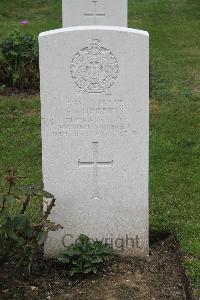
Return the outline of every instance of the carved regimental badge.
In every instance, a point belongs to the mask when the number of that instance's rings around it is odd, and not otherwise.
[[[117,78],[119,70],[118,63],[114,55],[110,51],[103,47],[100,40],[94,39],[88,47],[84,48],[77,53],[73,59],[70,68],[72,77],[74,81],[81,90],[87,93],[102,93],[107,91],[115,82]]]

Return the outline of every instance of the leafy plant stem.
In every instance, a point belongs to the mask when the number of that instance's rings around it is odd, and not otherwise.
[[[51,213],[52,209],[55,205],[55,203],[56,199],[54,197],[51,201],[51,202],[48,206],[46,211],[44,215],[44,219],[46,219],[47,221],[47,219]]]
[[[30,200],[30,196],[26,196],[25,201],[24,199],[22,210],[21,208],[20,214],[24,214],[28,206]]]

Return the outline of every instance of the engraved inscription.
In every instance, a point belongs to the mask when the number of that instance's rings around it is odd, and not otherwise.
[[[88,47],[84,48],[77,53],[73,59],[70,66],[71,75],[74,81],[81,90],[86,93],[104,93],[102,92],[108,93],[108,89],[115,83],[118,76],[119,70],[118,64],[117,60],[110,50],[108,50],[102,46],[101,40],[93,39]]]
[[[84,16],[89,17],[93,17],[94,19],[94,24],[97,24],[97,17],[104,17],[107,15],[104,13],[97,13],[97,5],[98,1],[96,0],[95,0],[90,1],[94,4],[93,9],[94,7],[94,12],[92,13],[84,13]]]
[[[113,160],[111,161],[106,161],[100,162],[98,159],[98,142],[93,142],[92,145],[93,155],[93,159],[92,161],[84,162],[80,160],[78,160],[78,163],[79,167],[93,167],[93,171],[94,187],[94,192],[91,198],[94,200],[98,200],[101,199],[101,198],[98,187],[98,167],[111,167],[113,164]]]
[[[88,102],[85,102],[85,96],[79,95],[74,98],[72,97],[66,97],[65,102],[66,103],[65,112],[62,117],[55,119],[50,119],[50,118],[43,120],[43,126],[53,127],[52,134],[58,137],[91,137],[91,136],[95,139],[102,137],[119,136],[117,137],[131,136],[136,134],[134,123],[128,116],[128,108],[124,102],[123,99],[110,96],[106,96],[106,98],[101,96],[100,94],[98,98],[94,99],[88,95]]]

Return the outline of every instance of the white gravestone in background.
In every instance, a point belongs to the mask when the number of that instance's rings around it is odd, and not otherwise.
[[[82,26],[95,25],[99,25],[118,26],[127,27],[128,13],[128,0],[62,0],[63,27]]]
[[[51,220],[64,226],[64,229],[50,234],[45,247],[46,256],[55,256],[63,246],[68,246],[76,240],[80,234],[109,243],[115,248],[120,250],[125,254],[148,255],[148,164],[149,142],[149,120],[148,89],[149,81],[148,32],[118,27],[92,27],[88,26],[56,30],[40,34],[39,40],[40,47],[41,94],[42,116],[43,172],[43,177],[45,189],[54,194],[57,200],[56,205],[51,215]]]

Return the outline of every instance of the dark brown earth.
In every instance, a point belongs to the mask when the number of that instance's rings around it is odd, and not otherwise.
[[[1,88],[1,85],[0,87],[0,96],[15,96],[22,97],[35,96],[39,95],[39,90],[35,89],[24,91],[20,91],[19,89],[7,88],[8,87],[4,88]]]
[[[102,300],[106,299],[109,300],[162,300],[167,299],[172,300],[192,299],[190,295],[183,271],[180,265],[178,245],[175,239],[171,236],[163,236],[157,240],[154,238],[151,244],[150,255],[147,259],[135,258],[131,257],[121,258],[117,257],[109,266],[104,266],[97,275],[92,275],[86,278],[79,278],[71,280],[67,279],[66,272],[63,266],[54,261],[46,261],[41,258],[38,259],[30,275],[25,268],[21,268],[14,276],[10,275],[13,270],[13,265],[8,263],[1,267],[0,278],[0,299],[27,299],[43,299],[62,300],[66,299],[81,300],[93,300],[97,299]]]

